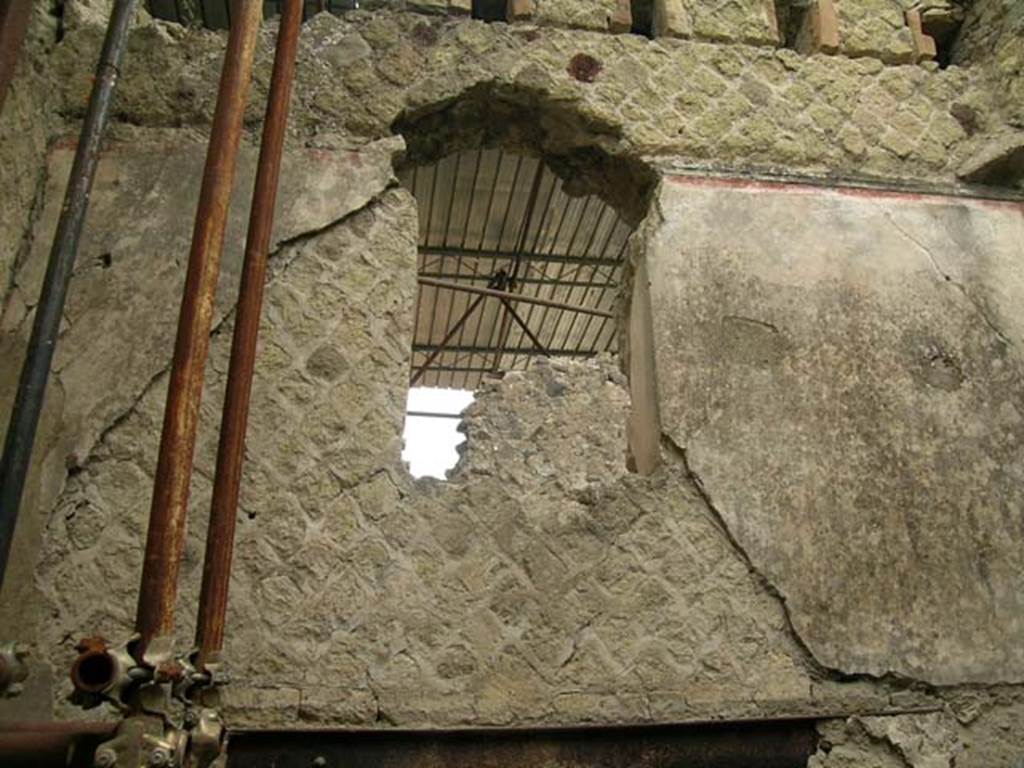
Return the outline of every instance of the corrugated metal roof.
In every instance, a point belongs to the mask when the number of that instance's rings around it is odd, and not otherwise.
[[[520,295],[613,313],[617,307],[625,247],[632,229],[598,196],[572,197],[565,192],[562,181],[538,159],[497,149],[483,149],[452,154],[435,164],[417,167],[402,173],[401,182],[417,199],[420,218],[419,277],[474,288],[495,288]],[[412,372],[414,385],[475,389],[485,374],[524,368],[535,355],[584,356],[616,349],[617,327],[613,319],[566,309],[511,301],[511,310],[498,298],[420,283],[416,315]]]

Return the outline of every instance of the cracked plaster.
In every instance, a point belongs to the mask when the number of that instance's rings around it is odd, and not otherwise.
[[[818,756],[816,765],[938,765],[960,750],[957,766],[1010,765],[1024,750],[1008,726],[1019,706],[1016,687],[986,686],[986,654],[965,661],[983,670],[958,677],[957,667],[930,674],[928,653],[896,653],[910,667],[893,675],[870,638],[831,645],[786,574],[786,555],[750,536],[751,521],[738,519],[702,437],[685,440],[666,422],[665,468],[652,479],[635,478],[622,470],[629,403],[613,365],[547,366],[491,390],[468,420],[471,448],[450,487],[411,482],[396,459],[409,321],[399,309],[412,299],[400,272],[382,283],[370,265],[334,257],[355,252],[403,265],[414,239],[410,201],[390,186],[391,144],[350,152],[348,135],[384,136],[395,117],[482,81],[523,94],[559,94],[588,120],[615,127],[600,143],[617,153],[646,152],[692,163],[708,157],[737,167],[760,164],[936,180],[1007,113],[983,91],[985,72],[932,72],[745,48],[618,39],[526,30],[403,16],[355,14],[348,22],[322,17],[308,26],[304,55],[321,63],[300,79],[292,136],[297,200],[320,200],[322,217],[297,218],[282,237],[270,290],[260,366],[268,373],[254,421],[254,445],[267,452],[251,467],[240,542],[242,582],[229,621],[242,627],[229,651],[249,685],[231,687],[224,702],[234,724],[331,723],[412,724],[635,721],[839,711],[864,715],[822,727],[852,731],[871,757],[844,763],[842,748]],[[150,276],[136,302],[113,277],[141,250],[152,258],[186,251],[189,211],[147,230],[144,216],[94,232],[93,259],[112,253],[110,271],[85,259],[80,290],[88,291],[89,269],[103,277],[69,309],[66,373],[53,381],[42,432],[55,436],[37,480],[35,528],[48,527],[38,580],[52,615],[39,629],[59,679],[68,661],[67,638],[100,629],[114,636],[127,630],[163,395],[163,364],[178,294],[174,280]],[[208,118],[223,37],[141,21],[133,45],[148,52],[125,81],[118,119],[162,128],[168,146],[177,146]],[[1013,342],[1022,332],[1013,309],[1019,286],[1004,250],[990,249],[983,264],[950,259],[910,215],[889,212],[883,226],[903,233],[905,250],[931,260],[931,275],[960,294],[956,317],[982,317],[988,338],[963,319],[963,352],[988,355],[994,329]],[[723,316],[725,349],[758,368],[793,355],[788,324],[742,307]],[[157,196],[192,201],[202,155],[193,147],[169,158],[192,171],[150,178],[156,158],[130,158],[123,178],[98,196],[97,208],[125,204],[116,186],[175,182]],[[758,116],[780,128],[777,137],[755,145],[728,141],[693,120],[736,120],[727,97],[735,92],[756,99],[774,93]],[[85,19],[56,56],[65,115],[76,117],[95,34]],[[958,392],[974,371],[943,344],[929,344],[911,373],[920,386]],[[40,235],[5,308],[3,344],[18,347],[41,258]],[[592,88],[561,82],[555,74],[580,43],[614,65]],[[220,306],[203,419],[214,424],[230,323],[230,303]],[[585,441],[595,455],[592,476],[565,438],[595,411],[610,415]],[[339,322],[337,302],[356,307],[366,291],[387,297],[393,310],[378,324],[359,311]],[[214,444],[207,438],[199,453],[192,515],[205,509]],[[957,721],[884,718],[871,714],[923,706],[953,712]],[[640,72],[652,91],[632,110],[616,88]],[[184,590],[195,590],[202,530],[191,531]],[[984,133],[975,137],[949,109],[954,97],[971,104]],[[672,79],[686,75],[670,118],[657,110]],[[923,728],[940,748],[908,752],[905,734]],[[803,90],[817,130],[807,133],[791,100]],[[258,105],[267,83],[269,37],[265,35],[256,86]],[[148,142],[161,132],[121,126],[115,133],[129,142]],[[342,449],[328,438],[358,427],[362,443]],[[354,394],[345,413],[326,407],[340,386]],[[545,401],[550,378],[578,397]],[[325,635],[321,612],[326,595],[338,629]],[[101,400],[88,391],[92,375],[110,382]],[[228,256],[221,296],[231,295],[235,272]],[[153,339],[138,345],[117,341],[141,328]],[[336,193],[356,188],[368,194],[336,204]],[[22,610],[24,632],[36,632],[39,618]],[[339,90],[333,73],[355,62]],[[678,402],[661,381],[671,419]],[[335,162],[317,179],[312,160]],[[678,123],[680,135],[666,138],[659,126]],[[97,318],[114,338],[93,338]],[[413,595],[416,611],[388,599]],[[297,680],[312,658],[324,666]]]
[[[651,284],[661,412],[664,429],[753,563],[784,597],[796,630],[816,659],[828,669],[879,676],[895,675],[941,685],[1019,681],[1024,673],[1019,574],[1020,458],[1024,429],[1014,393],[1022,386],[1019,350],[1024,327],[1013,309],[1024,287],[1020,264],[1024,219],[1019,205],[908,198],[757,185],[737,186],[681,178],[664,181],[658,207],[661,218],[646,257]],[[729,222],[730,238],[720,237],[721,222]]]

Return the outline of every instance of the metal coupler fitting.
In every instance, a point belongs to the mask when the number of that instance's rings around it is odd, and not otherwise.
[[[13,697],[21,693],[23,689],[22,682],[28,677],[28,670],[25,661],[29,653],[28,648],[23,644],[14,642],[0,643],[0,698]]]
[[[141,670],[126,649],[111,647],[104,638],[96,636],[83,639],[75,646],[79,654],[71,666],[70,676],[76,692],[76,700],[87,708],[97,705],[105,700],[120,701],[126,688],[140,680]]]

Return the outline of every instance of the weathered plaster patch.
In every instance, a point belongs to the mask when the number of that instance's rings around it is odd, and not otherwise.
[[[1011,308],[1024,291],[1019,265],[1024,219],[1017,208],[980,206],[965,202],[872,200],[859,196],[670,184],[662,187],[660,209],[666,223],[646,253],[651,279],[663,428],[681,448],[735,537],[785,599],[799,635],[823,666],[846,674],[899,675],[941,683],[1019,681],[1024,665],[1017,655],[1022,628],[1018,566],[1020,445],[1024,432],[1014,393],[1022,386],[1018,347],[1022,329]],[[729,316],[748,317],[749,343],[735,344]]]

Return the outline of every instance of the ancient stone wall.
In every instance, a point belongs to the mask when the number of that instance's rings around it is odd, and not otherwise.
[[[323,14],[307,23],[298,86],[298,111],[291,127],[294,137],[316,142],[337,133],[376,137],[387,135],[395,119],[440,106],[473,87],[521,94],[523,105],[540,96],[579,116],[610,152],[672,157],[693,164],[923,180],[948,180],[969,149],[967,133],[950,108],[978,91],[976,111],[984,111],[989,100],[972,70],[886,67],[878,59],[810,56],[765,47],[719,46],[689,41],[649,41],[639,36],[570,32],[424,16],[351,13],[342,20]],[[204,125],[212,111],[221,38],[211,33],[187,32],[154,24],[135,32],[146,57],[135,57],[122,85],[119,109],[122,119],[141,126]],[[81,61],[89,59],[99,38],[83,33],[67,41],[56,54],[55,68],[68,90],[82,87]],[[269,75],[272,35],[264,37],[251,119],[256,123]],[[569,67],[578,53],[596,61],[586,74]],[[577,130],[558,137],[570,143]],[[557,114],[546,128],[557,130]]]
[[[991,109],[976,111],[969,99],[959,106],[969,132],[981,134],[973,139],[974,151],[968,155],[959,172],[962,177],[972,181],[998,182],[1024,189],[1024,4],[1002,0],[980,0],[969,7],[953,52],[955,62],[978,69],[988,82],[993,99]],[[994,115],[996,119],[984,127],[986,113]]]
[[[560,0],[535,0],[531,3],[524,4],[523,12],[517,14],[518,20],[528,20],[538,24],[561,27],[586,29],[598,31],[608,31],[629,32],[628,24],[625,28],[615,26],[621,15],[623,4],[618,0],[586,0],[579,2]]]
[[[838,23],[840,45],[839,49],[842,54],[853,57],[868,56],[878,58],[889,64],[905,64],[913,62],[913,44],[910,31],[906,22],[904,9],[898,0],[863,0],[854,3],[837,0],[835,6]]]
[[[1016,722],[1022,710],[1018,389],[1021,382],[1021,204],[725,182],[752,173],[951,186],[963,161],[1013,127],[990,62],[946,68],[895,65],[883,55],[804,55],[739,32],[725,44],[610,33],[606,25],[527,18],[510,25],[470,21],[460,9],[406,5],[408,12],[368,11],[312,18],[304,33],[257,368],[226,653],[235,681],[223,694],[230,724],[419,726],[652,721],[801,714],[821,716],[822,744],[813,766],[1012,766],[1024,753]],[[63,681],[75,637],[98,632],[121,640],[130,630],[178,300],[224,36],[139,19],[74,281],[17,543],[23,576],[4,592],[0,620],[35,646],[33,705],[71,717]],[[606,193],[636,225],[627,361],[550,362],[486,387],[464,422],[470,442],[450,483],[411,480],[399,459],[415,290],[416,202],[396,184],[392,166],[490,142],[542,154],[568,173],[619,188]],[[217,307],[179,608],[181,648],[189,645],[254,149],[243,150]],[[49,156],[45,196],[4,308],[0,356],[20,360],[72,151],[64,134]],[[83,7],[44,71],[63,115],[80,116],[100,32]],[[254,135],[267,89],[274,25],[263,34],[248,128]],[[16,368],[2,368],[0,413],[11,400]],[[725,6],[768,14],[760,2]]]

